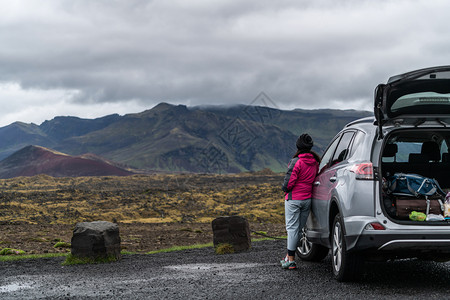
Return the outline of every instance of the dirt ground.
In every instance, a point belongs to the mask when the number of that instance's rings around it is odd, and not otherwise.
[[[270,236],[286,236],[284,225],[284,202],[280,184],[284,175],[262,170],[258,173],[248,173],[224,175],[210,174],[159,174],[126,176],[58,178],[42,175],[0,180],[0,249],[7,248],[19,249],[31,254],[67,252],[70,248],[54,248],[55,244],[59,242],[70,243],[76,223],[101,220],[118,223],[121,236],[121,243],[123,250],[140,253],[177,246],[209,243],[213,241],[211,222],[214,218],[221,216],[239,215],[246,218],[250,223],[250,231],[264,231]],[[252,238],[262,237],[254,234]]]
[[[149,224],[141,223],[128,224],[124,223],[118,223],[121,237],[121,243],[123,250],[140,253],[145,253],[149,251],[168,248],[174,246],[178,246],[209,243],[213,240],[212,228],[210,223],[153,223]],[[24,251],[28,254],[57,253],[70,251],[70,248],[55,248],[56,243],[61,242],[65,242],[70,243],[73,232],[74,225],[59,224],[49,225],[14,223],[0,224],[0,249],[7,248],[19,249]],[[286,235],[285,229],[283,224],[260,223],[250,223],[250,230],[252,233],[252,238],[257,238],[264,237],[254,232],[264,232],[269,236],[281,236]]]

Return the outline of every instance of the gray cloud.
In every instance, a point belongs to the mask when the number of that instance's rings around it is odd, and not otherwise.
[[[64,101],[82,109],[98,103],[139,103],[139,107],[151,106],[161,101],[194,105],[205,104],[248,103],[262,91],[266,92],[280,108],[313,108],[334,107],[371,109],[373,88],[391,75],[427,66],[447,64],[450,58],[447,35],[450,3],[442,0],[434,1],[432,6],[429,1],[358,1],[354,0],[288,1],[161,1],[126,0],[118,1],[58,1],[32,2],[23,0],[3,3],[5,19],[0,20],[0,83],[18,83],[22,90],[31,90],[36,93],[54,90],[70,92]],[[6,107],[4,114],[8,113],[6,94],[0,88],[0,103]],[[40,103],[62,102],[60,98],[45,99],[43,95]],[[73,115],[83,114],[74,110]]]

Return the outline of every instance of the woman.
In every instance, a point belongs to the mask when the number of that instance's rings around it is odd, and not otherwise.
[[[313,144],[312,138],[307,134],[302,134],[298,139],[296,143],[297,151],[289,163],[287,172],[284,179],[282,189],[285,193],[285,215],[287,235],[287,255],[281,262],[281,266],[285,269],[296,269],[295,256],[295,252],[301,231],[305,225],[310,211],[313,182],[318,171],[318,167],[320,159],[316,153],[311,151]]]

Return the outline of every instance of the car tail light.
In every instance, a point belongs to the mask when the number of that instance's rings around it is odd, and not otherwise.
[[[356,179],[371,180],[375,179],[374,178],[373,173],[373,167],[372,163],[360,163],[362,164],[357,164],[353,166],[350,170],[351,172],[355,173],[356,177]]]
[[[365,230],[386,230],[386,228],[381,224],[377,222],[374,222],[370,223],[365,226]]]

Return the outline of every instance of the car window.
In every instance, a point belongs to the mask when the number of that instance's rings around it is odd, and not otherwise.
[[[398,150],[394,157],[382,157],[382,162],[408,162],[409,160],[410,154],[414,154],[422,152],[421,151],[422,143],[414,142],[397,142],[397,144]]]
[[[352,147],[351,145],[350,153],[348,156],[348,158],[351,158],[359,147],[360,147],[363,142],[365,137],[365,133],[358,131],[355,136],[353,140]]]
[[[423,110],[424,104],[428,108],[434,105],[438,106],[441,110],[446,109],[445,106],[450,106],[450,93],[440,93],[429,91],[426,92],[422,92],[409,94],[404,95],[400,97],[393,103],[390,110],[394,113],[402,111],[415,111],[417,111],[412,109]]]
[[[354,134],[354,132],[347,132],[345,133],[344,133],[339,143],[333,156],[333,157],[331,165],[334,165],[343,161],[346,159],[349,153],[350,143]]]
[[[444,139],[441,144],[440,149],[441,154],[444,153],[448,152],[448,146],[446,141]]]
[[[338,143],[340,139],[338,136],[330,145],[323,155],[319,167],[319,172],[326,166],[328,165],[333,155]]]
[[[448,149],[448,145],[446,140],[443,140],[440,149],[440,151],[443,163],[444,162],[449,162],[450,157],[449,156]]]

